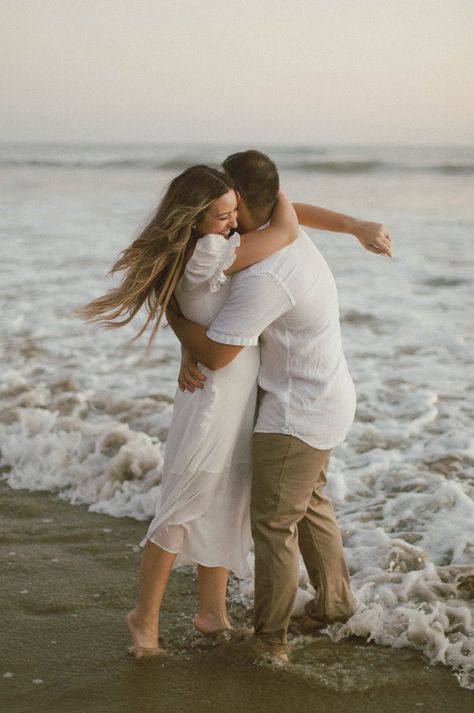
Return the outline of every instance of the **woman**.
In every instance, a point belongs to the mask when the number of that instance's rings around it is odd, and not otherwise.
[[[256,382],[259,365],[258,347],[246,347],[232,363],[216,372],[206,371],[207,378],[204,388],[191,394],[178,390],[166,447],[160,503],[144,542],[137,604],[127,616],[127,623],[133,640],[132,653],[138,658],[158,653],[158,627],[160,606],[172,566],[193,563],[198,565],[200,605],[192,624],[204,635],[230,629],[225,598],[229,569],[239,576],[247,575],[247,557],[251,543],[249,518],[250,460],[251,442],[256,400]],[[287,245],[298,236],[297,218],[291,205],[281,194],[274,211],[270,225],[263,230],[240,237],[232,234],[236,226],[238,196],[225,174],[205,166],[193,166],[172,181],[154,217],[130,247],[123,251],[111,272],[125,271],[121,284],[82,309],[80,313],[83,318],[115,328],[129,323],[145,303],[148,310],[148,317],[138,337],[151,325],[150,347],[170,299],[174,293],[185,317],[204,325],[209,324],[225,302],[229,288],[228,276],[255,263]]]

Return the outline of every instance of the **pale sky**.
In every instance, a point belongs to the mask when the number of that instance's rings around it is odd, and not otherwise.
[[[8,0],[0,0],[0,141],[204,143],[401,143],[474,144],[474,0],[267,0]]]

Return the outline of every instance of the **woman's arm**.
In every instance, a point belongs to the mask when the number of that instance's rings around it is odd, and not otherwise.
[[[236,251],[236,258],[233,264],[226,270],[224,274],[232,274],[258,262],[289,245],[298,237],[298,222],[296,213],[291,203],[280,190],[277,202],[272,214],[269,227],[242,235],[240,245]]]
[[[293,203],[300,224],[309,227],[328,231],[345,233],[354,235],[364,247],[371,252],[392,256],[392,251],[390,234],[385,225],[375,222],[359,220],[347,215],[342,214],[316,206],[302,203]]]

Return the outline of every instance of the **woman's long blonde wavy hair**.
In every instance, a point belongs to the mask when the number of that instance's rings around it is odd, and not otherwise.
[[[125,271],[120,285],[76,311],[83,320],[97,323],[106,328],[118,328],[128,324],[145,304],[148,314],[146,322],[134,338],[139,338],[152,323],[152,330],[148,343],[149,350],[155,339],[164,313],[184,267],[187,249],[198,236],[195,226],[212,202],[234,188],[231,179],[219,171],[204,165],[198,165],[189,168],[172,180],[165,195],[151,220],[131,245],[122,252],[110,271],[109,275]]]

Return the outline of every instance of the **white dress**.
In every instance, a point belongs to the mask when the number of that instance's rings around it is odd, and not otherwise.
[[[156,513],[142,545],[149,539],[167,551],[179,553],[174,566],[197,563],[209,567],[224,566],[241,578],[250,574],[247,558],[251,547],[249,511],[251,475],[251,442],[256,410],[257,378],[260,362],[258,346],[245,347],[229,365],[216,371],[199,366],[207,378],[204,387],[193,392],[176,392],[173,415],[166,446],[160,497]],[[222,272],[233,263],[240,240],[238,234],[227,239],[219,235],[207,235],[199,240],[175,291],[181,309],[185,317],[207,327],[226,301],[230,287],[230,279]]]

